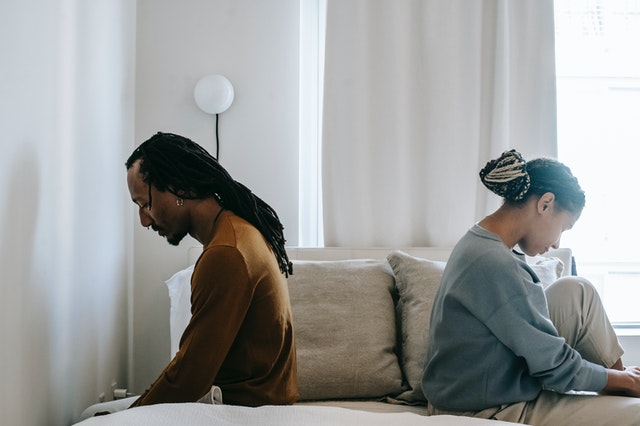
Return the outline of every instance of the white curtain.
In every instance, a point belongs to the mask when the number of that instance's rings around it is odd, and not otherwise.
[[[556,129],[553,0],[400,0],[328,0],[327,11],[323,118],[322,162],[325,246],[394,246],[453,245],[469,226],[498,205],[500,200],[482,187],[477,175],[483,165],[506,149],[516,148],[527,158],[556,155]]]
[[[0,2],[0,16],[7,17],[0,28],[0,127],[2,131],[0,165],[0,337],[0,423],[4,425],[41,425],[62,426],[72,424],[85,407],[96,402],[101,393],[110,399],[111,382],[126,383],[128,330],[127,306],[133,243],[130,237],[133,220],[123,163],[133,148],[135,37],[135,3],[128,0],[10,0]]]

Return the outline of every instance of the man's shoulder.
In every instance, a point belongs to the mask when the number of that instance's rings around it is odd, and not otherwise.
[[[243,260],[243,256],[236,244],[228,244],[220,242],[218,243],[210,244],[205,247],[196,264],[196,268],[200,265],[208,263],[214,263],[224,265],[235,259]]]

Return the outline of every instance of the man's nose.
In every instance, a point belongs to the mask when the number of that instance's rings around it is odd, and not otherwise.
[[[148,227],[152,225],[153,224],[153,220],[149,214],[146,210],[146,208],[141,208],[139,211],[140,222],[143,227]]]

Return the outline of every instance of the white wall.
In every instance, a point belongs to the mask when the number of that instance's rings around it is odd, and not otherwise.
[[[220,160],[235,179],[243,183],[276,209],[284,225],[288,244],[297,245],[298,211],[298,56],[299,0],[138,0],[137,23],[136,86],[136,143],[140,143],[158,131],[174,132],[189,137],[215,154],[215,118],[198,109],[193,99],[193,88],[200,77],[210,73],[225,75],[234,85],[235,99],[230,108],[219,116]],[[187,265],[187,250],[193,240],[185,241],[177,248],[169,245],[154,233],[140,227],[131,204],[131,218],[135,221],[134,240],[134,273],[133,362],[129,384],[130,389],[140,393],[154,380],[169,361],[169,302],[165,282],[173,273]]]
[[[124,181],[123,154],[133,146],[133,86],[135,5],[126,0],[96,0],[88,3],[69,0],[12,0],[0,2],[0,16],[4,17],[0,32],[0,129],[0,270],[2,274],[0,285],[0,423],[8,425],[68,425],[115,380],[126,380],[127,301],[126,296],[131,264],[131,224]]]
[[[176,249],[139,226],[126,187],[123,163],[135,145],[159,130],[181,133],[214,149],[214,118],[198,110],[191,94],[196,81],[207,72],[225,74],[235,86],[236,102],[220,117],[221,161],[234,177],[247,185],[279,211],[289,244],[297,245],[298,113],[298,1],[222,0],[192,0],[181,2],[158,0],[81,2],[77,0],[11,0],[0,5],[0,15],[10,17],[0,29],[1,64],[0,69],[0,122],[3,132],[0,162],[0,264],[4,275],[0,284],[1,391],[0,413],[2,424],[68,424],[103,392],[108,400],[112,381],[141,393],[168,362],[168,298],[163,281],[186,264],[189,241]],[[148,318],[167,318],[162,325]],[[126,318],[133,309],[135,318]]]

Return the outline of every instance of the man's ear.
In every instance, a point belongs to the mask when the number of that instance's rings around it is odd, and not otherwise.
[[[553,210],[555,199],[555,194],[551,193],[552,192],[547,192],[542,195],[539,199],[537,205],[539,214],[540,213],[548,212]]]

